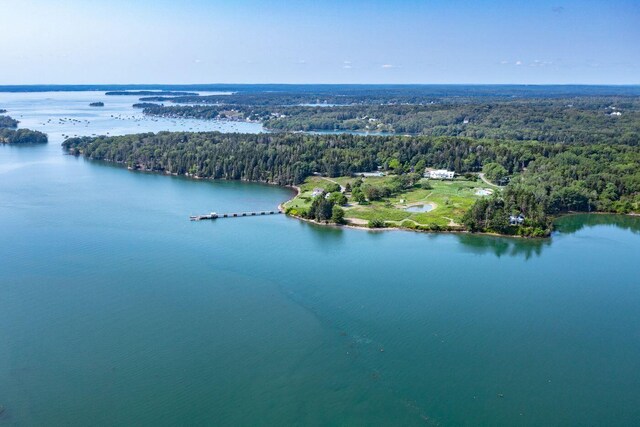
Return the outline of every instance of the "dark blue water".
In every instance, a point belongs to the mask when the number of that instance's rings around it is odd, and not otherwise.
[[[80,126],[51,123],[39,126],[52,136],[48,146],[0,147],[0,406],[0,425],[637,425],[640,419],[640,283],[637,263],[640,252],[640,220],[613,216],[577,216],[564,218],[551,240],[522,240],[468,235],[373,232],[319,227],[281,216],[189,222],[189,214],[273,208],[291,195],[287,189],[246,183],[197,181],[137,172],[63,155],[60,135]],[[47,123],[49,116],[89,118],[85,133],[120,132],[188,126],[228,126],[224,123],[181,122],[110,118],[135,114],[125,100],[111,112],[83,111],[89,94],[56,94],[0,95],[0,105],[28,124]]]

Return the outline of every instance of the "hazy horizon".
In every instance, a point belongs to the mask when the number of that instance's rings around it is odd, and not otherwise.
[[[95,1],[63,0],[58,2],[3,0],[3,42],[0,46],[0,85],[75,84],[105,85],[128,84],[509,84],[538,85],[640,85],[640,4],[627,0],[602,1],[548,0],[527,3],[502,0],[472,2],[460,1],[339,1],[282,3],[244,0],[234,2],[189,0],[177,4],[169,1]]]

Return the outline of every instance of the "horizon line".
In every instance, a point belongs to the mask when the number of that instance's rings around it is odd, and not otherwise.
[[[640,83],[343,83],[288,83],[278,82],[242,83],[218,82],[216,83],[36,83],[14,84],[0,84],[0,88],[39,86],[214,86],[221,85],[244,86],[255,85],[268,86],[272,85],[287,86],[615,86],[619,87],[640,86]]]

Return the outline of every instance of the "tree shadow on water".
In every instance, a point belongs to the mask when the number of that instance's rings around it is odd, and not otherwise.
[[[629,231],[635,234],[640,234],[640,217],[608,214],[577,214],[564,216],[558,219],[555,224],[556,230],[550,238],[538,239],[531,239],[465,234],[457,235],[458,240],[467,251],[479,254],[492,253],[498,257],[507,256],[523,256],[526,260],[534,256],[540,256],[543,250],[554,244],[554,239],[560,235],[566,235],[578,233],[586,228],[601,226],[618,228]]]
[[[530,239],[506,237],[466,234],[461,234],[456,236],[464,249],[472,253],[483,254],[492,253],[498,257],[507,256],[521,256],[528,260],[534,256],[540,256],[544,248],[550,246],[552,243],[551,239]]]

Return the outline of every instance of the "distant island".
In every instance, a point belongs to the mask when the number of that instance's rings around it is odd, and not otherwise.
[[[36,144],[47,143],[48,139],[47,135],[41,132],[28,129],[15,129],[19,122],[16,120],[8,116],[0,116],[0,144]],[[0,110],[0,111],[5,112],[7,110]]]
[[[191,92],[169,91],[153,91],[143,90],[137,91],[131,90],[133,91],[110,91],[105,93],[105,95],[114,96],[199,96],[198,93]]]
[[[147,108],[152,109],[155,107],[162,107],[162,105],[148,102],[143,102],[139,103],[136,103],[132,105],[133,108],[142,109],[143,109]]]
[[[425,136],[396,136],[318,135],[298,133],[245,134],[163,132],[109,137],[87,137],[66,139],[62,146],[71,154],[123,164],[131,169],[183,175],[198,178],[256,181],[296,187],[299,195],[282,206],[289,215],[322,223],[346,224],[374,228],[401,228],[424,231],[459,231],[482,232],[531,237],[544,237],[550,234],[554,217],[571,212],[640,212],[640,177],[637,166],[640,162],[640,147],[635,145],[579,142],[568,144],[551,144],[541,141],[518,141]]]
[[[104,107],[104,103],[102,102],[93,102],[88,105],[91,107]]]
[[[16,120],[8,116],[0,116],[0,128],[15,128],[17,127],[19,122]],[[6,112],[6,110],[2,110],[2,112]]]

